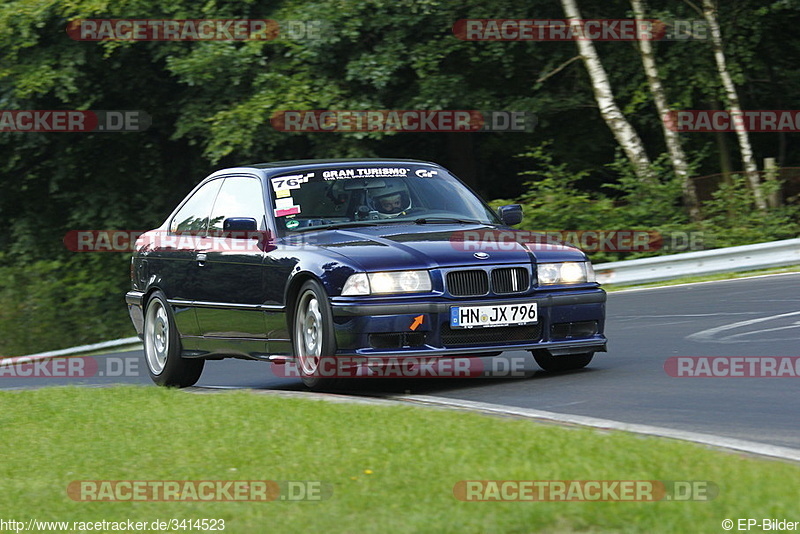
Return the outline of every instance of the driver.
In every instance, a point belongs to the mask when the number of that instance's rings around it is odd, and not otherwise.
[[[400,180],[387,181],[386,185],[371,192],[371,208],[378,212],[379,217],[384,218],[392,218],[403,214],[411,208],[411,201],[409,192],[407,186]]]

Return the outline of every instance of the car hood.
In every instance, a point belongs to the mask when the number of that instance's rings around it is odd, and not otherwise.
[[[409,268],[425,268],[450,267],[481,264],[504,264],[529,262],[586,261],[586,256],[578,248],[563,244],[546,244],[536,239],[530,239],[532,233],[487,225],[439,224],[388,224],[376,226],[326,230],[303,236],[309,242],[347,257],[358,264],[363,270],[393,270]],[[489,255],[485,258],[479,259],[476,254],[480,256]]]

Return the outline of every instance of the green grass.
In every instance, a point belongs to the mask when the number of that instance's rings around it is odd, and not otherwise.
[[[722,519],[744,517],[796,518],[800,489],[800,466],[721,452],[681,442],[451,411],[415,407],[349,404],[260,395],[247,392],[202,395],[158,388],[117,387],[113,388],[55,388],[0,393],[0,451],[0,508],[3,518],[78,521],[207,518],[224,519],[229,533],[284,532],[607,532],[719,532]],[[719,485],[720,496],[705,502],[462,502],[453,497],[455,482],[473,479],[554,480],[704,480]],[[67,497],[67,486],[74,480],[233,480],[321,481],[332,486],[332,498],[317,502],[76,502]]]

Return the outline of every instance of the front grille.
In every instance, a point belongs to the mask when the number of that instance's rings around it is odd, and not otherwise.
[[[529,286],[529,278],[527,269],[520,267],[503,268],[492,270],[492,289],[494,293],[500,294],[520,292],[526,291]]]
[[[445,347],[459,345],[474,345],[492,343],[497,343],[534,342],[540,340],[541,336],[541,324],[507,327],[490,327],[467,329],[452,329],[446,324],[442,325],[441,338],[442,343]]]
[[[448,273],[446,278],[448,290],[451,295],[460,297],[465,296],[478,296],[487,294],[489,290],[488,274],[482,270],[464,270],[462,271],[453,271]]]
[[[447,289],[452,296],[461,297],[470,297],[487,295],[490,291],[489,274],[484,270],[466,270],[452,271],[446,274]],[[529,270],[524,267],[507,267],[505,268],[498,268],[491,271],[491,293],[500,295],[526,292],[530,286]]]

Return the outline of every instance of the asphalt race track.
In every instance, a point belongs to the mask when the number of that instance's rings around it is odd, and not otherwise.
[[[609,294],[607,325],[610,352],[598,354],[588,368],[555,376],[539,370],[531,356],[523,352],[506,352],[494,366],[525,358],[525,375],[508,378],[368,379],[354,380],[352,394],[381,396],[411,393],[498,404],[677,429],[800,449],[800,412],[799,377],[752,378],[748,377],[669,377],[663,366],[669,357],[725,356],[730,357],[800,356],[800,273],[736,280],[613,293]],[[0,376],[0,389],[10,389],[59,385],[129,383],[151,385],[140,351],[93,357],[99,367],[91,378],[19,377]],[[234,360],[208,361],[198,386],[304,391],[299,379],[275,377],[268,363]]]

